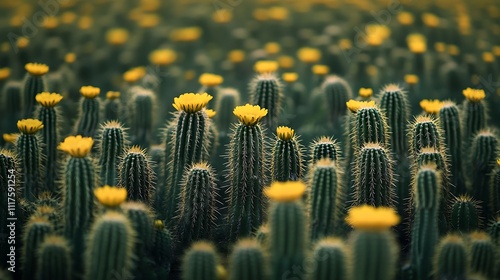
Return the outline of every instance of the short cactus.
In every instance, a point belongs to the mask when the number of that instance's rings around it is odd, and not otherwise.
[[[323,158],[327,158],[333,161],[336,161],[340,159],[340,147],[334,139],[327,137],[320,137],[311,144],[311,157],[310,155],[311,160],[310,164],[313,165],[318,161]]]
[[[127,142],[126,135],[121,124],[116,121],[111,121],[103,124],[99,133],[100,137],[99,138],[99,173],[100,171],[99,180],[101,185],[116,185],[118,181],[118,172],[119,159],[122,155],[124,149]]]
[[[228,280],[246,280],[261,279],[263,280],[268,279],[267,263],[264,251],[256,240],[250,239],[241,239],[235,246],[231,254],[229,262],[229,275]]]
[[[152,200],[154,180],[155,175],[152,168],[152,163],[144,150],[137,146],[134,146],[124,152],[121,160],[118,166],[118,185],[127,189],[128,199],[132,201],[141,201],[146,204],[152,204]]]
[[[326,77],[322,85],[321,84],[321,89],[325,96],[329,114],[329,119],[332,124],[338,122],[337,120],[346,115],[347,109],[345,106],[346,102],[353,98],[352,90],[349,84],[342,78],[338,76],[332,75]]]
[[[348,270],[349,266],[349,258],[347,246],[345,245],[343,241],[337,238],[325,238],[318,241],[315,246],[312,255],[312,267],[308,279],[313,280],[319,279],[330,280],[336,280],[349,279],[349,272]]]
[[[454,199],[451,210],[450,217],[450,229],[461,233],[466,234],[479,229],[480,221],[480,217],[477,202],[467,196],[461,196]]]
[[[484,90],[480,89],[474,89],[468,88],[463,90],[463,94],[466,98],[462,105],[463,117],[462,121],[463,125],[463,140],[466,148],[471,143],[475,135],[481,130],[486,128],[487,124],[487,111],[486,102],[484,101],[485,95]]]
[[[205,242],[201,241],[193,244],[184,256],[182,264],[182,280],[217,280],[217,273],[218,257],[215,249],[212,244]]]
[[[129,104],[129,110],[128,119],[131,130],[131,141],[133,145],[137,145],[145,149],[149,149],[151,142],[150,136],[154,125],[154,117],[156,97],[153,91],[138,87],[134,87],[134,90],[131,89],[132,95]]]
[[[23,272],[23,278],[21,279],[30,280],[35,279],[38,268],[37,267],[39,255],[37,253],[46,236],[50,235],[53,231],[53,227],[46,218],[41,217],[37,216],[32,216],[26,225],[23,235],[23,243],[22,254],[23,258],[21,263]]]
[[[497,249],[493,243],[489,235],[485,232],[475,231],[477,232],[473,232],[469,235],[470,239],[470,261],[471,273],[477,274],[488,279],[494,279],[496,271],[499,267],[496,267],[496,259]]]
[[[274,74],[268,73],[264,73],[257,76],[252,82],[250,86],[251,96],[251,103],[259,106],[268,110],[268,114],[262,121],[265,126],[270,130],[274,130],[277,125],[278,121],[279,114],[281,113],[281,105],[283,97],[282,94],[282,86],[278,79]]]
[[[46,237],[40,246],[38,252],[37,275],[36,279],[45,280],[59,279],[64,280],[68,280],[72,279],[72,271],[71,254],[69,244],[62,236],[51,235]]]
[[[106,99],[104,103],[104,121],[113,121],[113,120],[117,121],[122,120],[122,105],[120,99],[121,93],[116,91],[108,91],[106,94]]]
[[[435,252],[434,259],[434,266],[433,273],[436,279],[468,279],[466,278],[469,268],[469,259],[467,245],[461,236],[453,234],[449,234],[442,238]]]
[[[271,172],[273,181],[287,181],[291,180],[294,181],[302,179],[303,167],[301,148],[293,129],[285,126],[279,126],[277,129],[277,138],[272,150]]]
[[[80,94],[82,95],[80,103],[80,111],[79,115],[78,120],[75,126],[75,132],[77,135],[81,135],[85,137],[95,137],[101,118],[100,109],[100,101],[97,97],[100,93],[100,88],[95,87],[91,86],[84,86],[80,88]]]

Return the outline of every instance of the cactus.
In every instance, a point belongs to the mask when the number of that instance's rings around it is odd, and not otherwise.
[[[86,248],[85,253],[85,274],[84,279],[91,280],[120,279],[130,279],[134,265],[133,254],[134,245],[136,234],[129,221],[126,216],[120,213],[112,211],[108,211],[97,219],[92,226]]]
[[[154,114],[155,110],[154,105],[156,101],[156,97],[153,91],[135,86],[131,91],[133,94],[129,103],[129,113],[128,117],[130,125],[131,131],[132,144],[137,145],[145,149],[149,149],[151,142],[150,136],[152,133],[154,122]]]
[[[49,67],[47,65],[38,63],[29,63],[25,65],[26,72],[28,72],[25,76],[23,83],[22,92],[22,111],[23,109],[22,118],[32,118],[35,110],[35,96],[39,93],[46,91],[46,87],[47,87],[44,75],[49,71]]]
[[[465,280],[469,269],[469,260],[467,246],[462,237],[455,234],[449,234],[442,238],[435,252],[434,259],[434,265],[433,274],[435,275],[435,279],[456,279]]]
[[[152,196],[154,183],[153,182],[155,175],[153,171],[151,161],[146,154],[144,150],[137,146],[134,146],[125,151],[123,157],[120,162],[118,168],[119,172],[118,181],[118,185],[127,189],[128,199],[134,201],[141,201],[146,204],[151,204],[151,198]]]
[[[386,206],[388,207],[394,205],[394,183],[392,161],[388,152],[379,143],[366,143],[359,152],[356,159],[355,176],[355,204],[359,205],[366,204],[378,207],[381,206]]]
[[[478,209],[477,202],[467,196],[462,196],[455,198],[452,204],[450,219],[450,226],[451,230],[466,234],[479,229],[480,222]]]
[[[277,138],[272,150],[271,172],[273,181],[287,181],[291,180],[294,181],[302,179],[303,167],[301,151],[301,147],[298,142],[293,129],[285,126],[279,126],[277,129]]]
[[[258,242],[252,239],[241,239],[235,246],[230,256],[229,265],[229,275],[228,280],[247,280],[260,279],[264,280],[268,279],[267,263],[265,254]]]
[[[116,91],[108,91],[106,94],[106,99],[104,103],[104,121],[108,122],[111,121],[118,121],[122,119],[120,116],[121,116],[122,112],[122,105],[120,99],[121,93]]]
[[[354,207],[350,209],[346,218],[346,222],[355,229],[349,236],[348,245],[351,252],[351,256],[350,263],[354,264],[351,268],[352,280],[378,279],[394,279],[396,270],[396,265],[398,258],[398,248],[394,234],[390,231],[390,227],[394,226],[400,221],[399,217],[392,208],[383,207],[377,208],[365,205],[358,207]]]
[[[1,125],[2,131],[9,132],[13,132],[17,130],[16,123],[11,120],[16,120],[20,119],[23,111],[22,108],[22,97],[21,90],[22,84],[18,81],[8,81],[2,89],[1,104],[0,108],[2,109],[2,118]]]
[[[18,218],[21,211],[15,211],[19,206],[19,190],[18,192],[19,181],[15,179],[18,175],[17,170],[17,163],[16,156],[11,151],[0,149],[0,204],[1,202],[0,211],[0,219],[7,222],[9,218]],[[6,264],[10,257],[6,255],[10,253],[10,245],[7,240],[3,242],[0,242],[0,251],[2,254],[0,257],[1,264]],[[0,229],[0,235],[5,236],[9,236],[11,231],[17,229],[15,228],[7,227],[8,223]]]
[[[44,180],[44,184],[47,189],[52,192],[56,192],[55,182],[57,181],[57,144],[59,141],[59,132],[58,128],[59,110],[53,106],[57,105],[62,100],[63,96],[56,93],[43,92],[36,95],[36,100],[41,106],[37,114],[39,119],[44,125],[42,129],[42,142],[44,145],[42,163],[45,168]]]
[[[274,202],[269,211],[269,225],[270,229],[269,240],[269,250],[271,261],[271,278],[276,280],[294,276],[298,279],[303,279],[305,261],[307,244],[306,221],[302,204],[300,200],[306,188],[305,184],[299,181],[290,181],[286,182],[273,182],[270,187],[264,190],[265,194]]]
[[[185,247],[195,241],[204,239],[210,241],[214,229],[216,209],[216,192],[215,175],[210,165],[204,162],[193,165],[186,171],[181,193],[181,197],[179,209],[178,225],[176,231],[177,240]]]
[[[323,158],[312,166],[310,173],[310,194],[308,197],[308,206],[310,227],[310,237],[312,241],[328,236],[333,234],[335,229],[339,227],[340,210],[343,209],[344,202],[343,195],[343,186],[341,180],[342,173],[339,164],[327,158]]]
[[[334,139],[327,137],[323,136],[314,141],[311,145],[311,154],[310,156],[311,160],[310,164],[313,165],[318,161],[323,158],[327,158],[333,161],[336,161],[340,159],[340,149],[338,145]]]
[[[496,267],[496,258],[497,250],[490,237],[487,233],[477,231],[473,232],[469,235],[470,239],[470,261],[471,273],[474,273],[480,275],[486,279],[494,279],[496,271],[499,267]]]
[[[282,86],[278,79],[274,74],[270,73],[262,73],[264,74],[257,75],[251,83],[250,86],[251,95],[250,102],[263,108],[267,109],[269,113],[268,113],[267,117],[263,119],[263,124],[269,129],[274,130],[278,122],[278,118],[281,111],[281,105],[283,97],[282,94]]]
[[[156,220],[154,224],[154,233],[153,246],[154,250],[152,252],[153,260],[156,266],[156,272],[160,280],[163,276],[165,278],[169,275],[170,271],[170,267],[172,262],[174,258],[174,241],[169,231],[164,227],[164,223],[160,220]]]
[[[432,257],[439,239],[438,224],[438,218],[441,188],[440,184],[441,179],[435,165],[430,164],[420,167],[414,179],[414,187],[413,192],[415,213],[413,219],[412,225],[411,248],[411,261],[412,267],[416,275],[416,279],[428,279],[432,271]]]
[[[43,280],[50,280],[55,279],[68,280],[72,279],[72,273],[71,268],[72,266],[70,249],[67,241],[62,237],[54,235],[51,235],[46,237],[40,246],[37,255],[38,261],[37,266],[36,279]]]
[[[126,135],[120,123],[116,121],[111,121],[103,124],[100,132],[99,151],[99,170],[100,174],[99,179],[101,185],[116,185],[118,181],[118,171],[119,160],[126,144]]]
[[[80,94],[82,95],[80,103],[80,113],[77,122],[75,126],[75,134],[84,136],[85,137],[94,137],[96,133],[101,119],[100,114],[100,102],[99,98],[95,98],[100,94],[100,88],[95,87],[91,86],[84,86],[80,88]]]
[[[341,118],[346,115],[347,109],[345,106],[346,102],[353,98],[352,90],[348,83],[342,78],[335,75],[330,75],[332,76],[327,76],[321,86],[321,91],[325,94],[329,115],[329,119],[332,124],[338,123]]]
[[[386,119],[382,112],[376,107],[374,101],[365,102],[361,101],[350,100],[347,104],[347,106],[351,112],[357,113],[354,119],[352,139],[355,153],[367,143],[378,143],[383,147],[387,147],[389,142]]]
[[[17,122],[18,129],[21,133],[16,142],[16,150],[19,161],[19,166],[22,171],[22,197],[30,202],[34,202],[39,193],[41,193],[44,189],[42,177],[44,170],[41,162],[42,158],[39,138],[35,134],[44,127],[43,123],[36,119],[25,119]]]
[[[181,189],[182,178],[187,167],[202,160],[208,156],[207,143],[206,139],[209,132],[208,130],[210,121],[206,113],[202,110],[213,97],[205,93],[203,94],[185,93],[174,99],[174,107],[178,110],[175,118],[170,125],[175,126],[172,135],[171,142],[167,144],[167,149],[170,149],[173,158],[169,164],[169,187],[167,196],[168,200],[166,217],[168,221],[172,221],[174,216],[178,213],[179,202]]]
[[[256,230],[261,224],[263,220],[263,211],[266,208],[262,191],[266,182],[265,173],[266,168],[265,161],[265,145],[263,133],[259,122],[267,113],[267,109],[261,109],[258,105],[254,106],[248,104],[244,106],[238,106],[232,111],[238,118],[240,122],[235,128],[231,137],[231,141],[228,147],[229,165],[229,173],[228,175],[229,187],[227,223],[229,232],[227,238],[233,242],[239,237],[248,236]]]
[[[255,234],[255,238],[263,248],[267,251],[269,240],[269,225],[266,223],[259,227]]]
[[[439,127],[435,118],[428,116],[419,116],[409,125],[410,145],[410,154],[413,160],[415,160],[421,152],[424,147],[430,147],[434,148],[439,151],[441,151],[443,141],[441,137],[442,133]]]
[[[46,218],[53,227],[54,233],[58,233],[60,230],[61,224],[61,220],[59,211],[55,207],[59,206],[58,205],[54,206],[44,205],[38,205],[35,210],[34,209],[33,215],[35,215]]]
[[[38,252],[40,246],[44,240],[45,237],[52,233],[54,227],[45,218],[37,216],[32,216],[26,225],[23,235],[22,260],[21,260],[23,275],[22,279],[29,280],[35,279],[37,270],[38,270],[37,266],[39,255],[35,253]]]
[[[489,193],[490,191],[490,202],[491,212],[494,213],[500,213],[500,159],[497,159],[495,167],[491,177],[490,188]]]
[[[182,264],[182,280],[217,280],[217,271],[218,257],[215,249],[212,244],[202,241],[194,243],[184,256]]]
[[[319,240],[314,247],[312,255],[312,267],[308,279],[313,280],[319,279],[326,280],[338,280],[349,279],[348,268],[348,254],[347,249],[342,240],[330,237]]]
[[[468,88],[463,90],[463,94],[466,98],[462,104],[463,120],[462,119],[463,127],[463,136],[464,146],[468,147],[477,133],[481,130],[486,128],[487,124],[487,112],[486,103],[483,99],[485,98],[485,94],[484,90],[480,89],[474,89]]]
[[[214,119],[217,126],[219,130],[226,133],[230,130],[231,126],[237,119],[231,112],[236,106],[240,105],[240,93],[236,89],[232,88],[223,88],[218,91],[218,95],[216,97],[216,102],[215,111],[218,112]]]

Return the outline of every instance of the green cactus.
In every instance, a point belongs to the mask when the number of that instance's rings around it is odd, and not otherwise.
[[[441,151],[443,141],[442,138],[442,133],[438,125],[437,121],[433,117],[427,116],[419,116],[409,125],[410,145],[410,154],[414,161],[421,152],[424,147],[432,147],[439,151]]]
[[[154,234],[152,256],[156,266],[155,270],[157,274],[159,279],[166,279],[170,272],[170,268],[174,258],[174,241],[169,231],[164,227],[164,223],[160,220],[156,220],[154,224]]]
[[[112,91],[108,91],[106,95],[106,99],[103,106],[104,106],[104,121],[108,122],[111,121],[120,121],[124,118],[121,117],[122,111],[122,104],[120,100],[120,92]]]
[[[53,225],[50,224],[48,220],[42,217],[36,216],[32,216],[29,220],[25,227],[23,235],[23,239],[22,256],[21,263],[23,274],[23,278],[21,279],[30,280],[35,279],[37,270],[38,270],[37,265],[39,256],[35,253],[39,250],[40,246],[43,242],[45,237],[52,233],[53,229]]]
[[[439,237],[438,226],[438,219],[441,187],[440,184],[440,175],[435,166],[431,164],[420,167],[414,179],[414,188],[413,192],[415,213],[413,219],[412,225],[411,246],[411,262],[415,275],[416,279],[428,279],[432,271],[432,260]]]
[[[366,143],[379,143],[383,147],[388,147],[389,140],[388,127],[385,115],[375,106],[373,101],[369,102],[361,102],[363,107],[355,109],[356,114],[353,120],[352,144],[354,145],[354,153],[361,149]]]
[[[183,247],[186,247],[194,241],[203,240],[210,240],[214,231],[216,208],[216,188],[215,175],[210,165],[204,162],[192,165],[186,172],[182,188],[179,212],[178,225],[176,231],[176,236]]]
[[[133,253],[136,234],[130,222],[125,215],[117,212],[109,211],[101,216],[95,221],[89,234],[89,237],[85,251],[85,274],[84,279],[89,280],[123,279],[127,279],[131,278],[134,265],[134,260]]]
[[[273,181],[279,181],[300,180],[303,176],[303,166],[301,148],[293,129],[285,126],[279,126],[277,129],[277,138],[272,149],[271,172]]]
[[[230,130],[233,123],[237,121],[237,118],[232,114],[232,110],[237,106],[240,105],[240,93],[236,89],[232,88],[223,88],[218,91],[218,95],[216,97],[216,103],[215,110],[218,114],[213,118],[219,130],[227,134]]]
[[[103,124],[100,131],[99,148],[99,169],[100,175],[99,177],[100,185],[108,185],[113,186],[117,185],[119,169],[118,170],[119,159],[122,155],[126,144],[126,135],[121,124],[116,121],[111,121]]]
[[[212,244],[202,241],[194,243],[184,256],[182,264],[182,275],[181,279],[186,280],[217,280],[217,273],[218,257],[215,249]]]
[[[61,229],[61,220],[60,213],[56,207],[58,207],[58,205],[54,206],[44,205],[38,205],[34,211],[33,214],[45,218],[53,225],[54,233],[58,233]]]
[[[134,146],[125,151],[123,157],[118,166],[118,185],[127,189],[128,199],[132,201],[140,201],[148,205],[152,203],[151,199],[153,191],[154,182],[153,181],[155,176],[152,167],[152,163],[144,150],[137,146]]]
[[[260,279],[265,280],[270,276],[268,275],[266,258],[265,254],[259,243],[253,239],[241,239],[234,247],[229,260],[229,273],[228,280],[247,280]]]
[[[266,223],[259,227],[255,234],[255,238],[259,243],[261,246],[267,250],[269,241],[269,225]]]
[[[349,279],[348,268],[348,254],[347,249],[342,240],[335,238],[325,238],[318,241],[314,248],[312,255],[312,266],[308,279],[313,280],[321,279],[324,280],[338,280]]]
[[[482,276],[488,279],[494,279],[496,271],[499,267],[496,267],[496,249],[490,237],[487,233],[478,231],[470,234],[470,255],[471,253],[470,262],[471,272]]]
[[[339,164],[327,158],[322,158],[313,165],[310,172],[310,193],[308,197],[308,207],[310,227],[310,237],[312,241],[328,236],[331,236],[340,225],[339,217],[340,217],[339,211],[343,208],[344,202],[343,195],[343,191],[341,179],[341,172]]]
[[[500,160],[497,160],[497,162],[492,175],[491,177],[490,188],[490,202],[491,212],[494,213],[500,213]]]
[[[466,234],[479,229],[480,222],[478,209],[477,202],[467,196],[462,196],[455,198],[452,204],[450,219],[450,227],[452,231],[457,231],[461,233]]]
[[[100,89],[92,86],[84,86],[79,90],[82,96],[80,100],[80,111],[79,116],[77,122],[75,126],[75,134],[84,136],[85,137],[94,137],[98,129],[99,124],[101,120],[100,105],[101,107],[100,99],[96,97],[100,94]]]
[[[347,109],[345,105],[349,100],[353,98],[352,90],[349,84],[344,79],[340,77],[335,75],[330,75],[332,76],[327,76],[321,86],[321,90],[324,94],[326,98],[326,101],[329,114],[329,119],[332,124],[338,123],[347,112]]]
[[[72,265],[70,249],[68,242],[61,236],[52,235],[46,237],[41,245],[40,245],[37,256],[38,260],[37,266],[36,279],[43,280],[50,280],[55,279],[68,280],[72,279],[72,271],[71,269]]]
[[[477,90],[468,88],[463,91],[463,93],[466,98],[462,105],[462,112],[463,136],[464,146],[467,148],[473,140],[477,132],[486,128],[488,115],[487,110],[486,103],[484,100],[485,94],[483,90]]]
[[[151,136],[154,123],[154,117],[156,97],[154,92],[150,90],[139,87],[134,87],[130,89],[133,94],[129,103],[129,112],[128,117],[131,130],[131,141],[133,145],[137,145],[145,149],[149,149],[151,142]]]
[[[16,218],[20,217],[20,211],[11,211],[19,208],[19,190],[18,192],[19,181],[15,179],[19,175],[17,169],[17,163],[15,155],[11,151],[0,149],[0,204],[1,202],[0,211],[0,219],[7,222],[9,217]],[[10,257],[6,255],[10,252],[10,245],[7,240],[3,242],[0,242],[0,252],[4,252],[0,257],[1,264],[6,264]],[[5,236],[10,236],[11,228],[4,225],[0,230],[0,235]],[[11,229],[15,231],[15,228]]]
[[[470,263],[469,259],[467,246],[462,237],[455,234],[449,234],[442,238],[435,252],[434,259],[434,266],[433,273],[436,279],[456,279],[465,280],[468,273]]]
[[[311,156],[310,154],[311,161],[310,165],[314,165],[318,161],[323,158],[327,158],[333,161],[336,161],[340,159],[340,148],[336,141],[332,138],[323,136],[314,141],[311,145]]]
[[[36,103],[35,96],[40,93],[46,91],[47,86],[46,81],[44,75],[49,71],[49,67],[45,64],[33,63],[29,63],[24,66],[27,72],[24,78],[22,89],[22,118],[32,118],[35,111],[35,107]]]
[[[264,73],[256,76],[253,80],[250,85],[250,103],[257,105],[268,110],[268,115],[263,119],[263,123],[267,129],[274,130],[276,127],[278,122],[278,118],[281,112],[281,105],[283,97],[282,92],[282,86],[279,80],[274,74],[270,73]]]
[[[3,114],[1,122],[2,126],[2,131],[9,132],[14,132],[17,130],[16,123],[12,120],[16,120],[21,118],[23,110],[22,109],[22,96],[21,91],[22,83],[18,81],[8,81],[5,85],[2,90],[1,103],[1,107]]]

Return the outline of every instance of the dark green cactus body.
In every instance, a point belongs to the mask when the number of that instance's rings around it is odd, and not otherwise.
[[[278,121],[278,117],[281,112],[281,106],[282,98],[281,85],[277,78],[274,74],[262,74],[255,78],[251,85],[251,103],[259,106],[268,110],[267,116],[263,118],[262,122],[269,130],[274,130],[277,125]]]
[[[41,129],[43,148],[43,154],[42,163],[45,169],[44,180],[44,184],[47,190],[51,192],[56,192],[56,181],[58,180],[57,171],[57,145],[59,142],[59,126],[58,122],[59,114],[58,108],[40,106],[38,113],[38,118],[45,126]]]
[[[154,236],[152,254],[153,260],[156,266],[155,270],[158,278],[166,279],[170,273],[170,269],[174,256],[174,241],[169,231],[164,227],[163,222],[158,220],[155,221]]]
[[[44,241],[40,246],[38,253],[37,275],[36,279],[41,280],[54,280],[52,279],[68,280],[72,279],[72,272],[71,268],[72,266],[70,249],[68,243],[64,238],[57,236],[47,236]]]
[[[471,193],[474,199],[478,200],[478,204],[482,210],[483,216],[486,220],[490,220],[496,213],[493,213],[490,209],[490,195],[489,186],[491,179],[492,173],[496,165],[499,149],[499,142],[497,136],[491,131],[486,130],[484,131],[480,131],[474,138],[471,149],[470,160],[471,165],[470,176],[472,184],[471,187]]]
[[[355,203],[358,205],[368,204],[376,207],[385,206],[389,207],[394,205],[394,182],[392,166],[392,161],[389,154],[380,144],[368,143],[359,152],[356,161],[356,167],[355,172],[356,176],[355,183]]]
[[[129,105],[130,108],[129,119],[131,131],[132,144],[137,145],[144,149],[149,149],[151,142],[151,138],[154,121],[153,123],[155,110],[154,105],[157,100],[153,91],[141,88],[137,88],[134,92]]]
[[[346,102],[353,98],[351,87],[349,85],[344,79],[338,76],[327,76],[325,80],[321,86],[322,91],[326,97],[326,99],[329,115],[329,119],[332,124],[338,123],[341,118],[347,114]]]
[[[135,233],[128,219],[122,214],[114,212],[107,212],[94,223],[91,230],[85,252],[86,256],[85,261],[86,266],[84,279],[89,280],[126,279],[132,278],[133,260],[133,254]]]
[[[313,142],[311,149],[311,165],[314,165],[318,161],[323,158],[327,158],[333,161],[337,161],[340,157],[340,149],[337,143],[333,139],[326,137],[322,137],[317,140]]]
[[[440,174],[435,170],[435,166],[430,165],[421,167],[417,173],[415,179],[415,185],[413,197],[415,202],[414,204],[415,212],[412,224],[411,249],[411,262],[416,278],[414,279],[429,279],[432,272],[432,260],[439,237],[438,226],[439,221],[438,218],[440,198]]]
[[[230,263],[228,280],[250,280],[259,279],[266,280],[269,276],[266,269],[267,265],[264,252],[257,241],[250,239],[243,239],[236,244],[233,250],[229,261]]]
[[[467,247],[463,239],[457,235],[446,235],[440,242],[434,257],[434,273],[436,279],[450,279],[465,280],[467,275],[469,265],[469,261]]]
[[[182,266],[182,280],[217,280],[217,270],[218,260],[217,255],[212,245],[208,243],[202,242],[197,242],[199,243],[194,243],[190,250],[186,254],[183,261]]]
[[[311,167],[311,179],[310,184],[311,188],[308,204],[310,228],[310,237],[312,241],[328,236],[333,235],[335,229],[339,227],[339,212],[343,207],[344,203],[343,198],[341,182],[341,172],[337,169],[341,168],[334,161],[324,158]]]
[[[485,101],[475,102],[465,100],[462,105],[463,121],[462,119],[463,129],[463,140],[466,148],[472,141],[476,134],[481,130],[486,128],[487,124],[487,112],[486,105]]]
[[[90,99],[88,98],[82,97],[80,103],[80,112],[76,126],[76,134],[81,135],[85,137],[94,137],[98,129],[99,124],[101,119],[100,116],[100,102],[99,98],[94,98]]]
[[[152,164],[145,152],[136,146],[126,151],[118,167],[119,173],[118,185],[127,189],[127,195],[129,200],[134,201],[140,201],[148,205],[152,203],[151,197],[153,192],[154,178],[154,173],[152,169]]]
[[[117,185],[118,179],[118,171],[119,159],[122,155],[125,144],[125,137],[123,129],[119,123],[113,121],[108,123],[104,124],[101,131],[99,147],[100,151],[99,166],[100,176],[100,185],[106,185],[113,186]]]
[[[439,119],[441,128],[443,132],[443,139],[447,149],[448,160],[450,164],[450,181],[455,187],[452,193],[456,196],[466,194],[464,173],[462,161],[462,141],[460,117],[458,107],[453,103],[447,101],[439,111]]]
[[[355,144],[354,153],[355,153],[363,147],[367,143],[379,143],[383,147],[387,147],[389,139],[385,117],[378,108],[372,107],[368,108],[363,108],[358,110],[354,119],[353,136],[354,134],[354,146]]]
[[[293,181],[300,180],[303,175],[303,171],[301,149],[295,137],[290,138],[292,139],[284,140],[278,138],[275,143],[272,150],[272,155],[271,172],[273,181]]]
[[[186,247],[194,241],[203,240],[210,240],[214,229],[216,209],[216,193],[215,176],[210,166],[205,163],[194,164],[186,173],[182,189],[179,213],[179,220],[176,233],[176,236],[183,246]]]
[[[9,133],[18,131],[17,130],[16,124],[15,120],[21,119],[23,111],[22,108],[22,103],[21,90],[22,84],[17,81],[8,81],[2,90],[1,103],[1,108],[3,112],[1,114],[2,118],[1,121],[2,127],[2,131],[9,132]]]
[[[497,165],[494,170],[492,177],[491,175],[490,190],[490,202],[491,212],[494,213],[500,213],[500,165],[500,161],[497,161]]]
[[[255,238],[259,243],[261,246],[267,250],[269,241],[269,228],[268,224],[264,224],[256,231],[255,236]]]
[[[214,119],[218,129],[221,131],[226,133],[230,131],[231,125],[232,124],[237,121],[237,119],[232,112],[234,108],[240,104],[240,93],[236,89],[230,88],[224,88],[218,91],[218,96],[216,96],[216,105],[215,110],[217,113]]]
[[[470,198],[466,196],[462,196],[455,199],[452,205],[450,219],[450,226],[451,230],[466,234],[479,229],[479,215],[477,207],[476,202]]]
[[[22,92],[22,118],[32,118],[35,111],[35,108],[37,104],[36,101],[35,96],[39,93],[46,91],[47,86],[44,76],[37,76],[26,73],[23,83]]]
[[[314,248],[312,255],[312,267],[308,279],[313,280],[319,279],[326,280],[340,280],[349,279],[348,270],[347,251],[342,241],[338,239],[328,238],[319,241]]]
[[[19,161],[19,166],[22,172],[22,178],[20,178],[22,183],[22,197],[30,202],[34,202],[39,194],[44,190],[42,175],[44,171],[41,161],[42,157],[40,145],[40,140],[35,134],[26,134],[22,133],[17,139],[16,146],[16,150]]]
[[[301,203],[297,201],[289,202],[277,202],[270,208],[270,222],[269,251],[271,259],[271,271],[272,275],[271,279],[278,280],[291,277],[296,277],[296,279],[304,279],[304,269],[306,254],[306,248],[307,244],[306,237],[306,230],[307,226],[303,208]]]
[[[116,120],[114,121],[121,120],[122,120],[121,114],[122,112],[122,105],[120,100],[118,99],[107,99],[104,103],[104,121],[109,121]]]
[[[229,157],[229,166],[230,172],[228,177],[230,185],[229,190],[229,201],[228,218],[227,222],[229,227],[228,240],[233,241],[240,237],[251,235],[262,224],[265,206],[265,202],[262,191],[266,183],[265,176],[265,164],[264,159],[265,150],[264,137],[260,125],[250,126],[240,123],[235,129],[232,136],[228,151]]]
[[[475,232],[470,235],[471,240],[470,243],[470,261],[471,273],[473,273],[486,278],[484,279],[494,279],[496,270],[499,268],[495,266],[496,262],[496,249],[490,237],[484,232]]]
[[[413,159],[417,157],[424,147],[432,147],[439,151],[441,150],[442,141],[441,137],[441,133],[439,127],[434,119],[427,117],[419,116],[415,121],[410,127],[411,148],[410,148]]]
[[[34,216],[31,219],[26,226],[23,236],[22,263],[23,278],[21,279],[30,280],[35,279],[36,277],[38,259],[39,257],[37,253],[41,244],[46,236],[52,233],[54,227],[44,218]]]

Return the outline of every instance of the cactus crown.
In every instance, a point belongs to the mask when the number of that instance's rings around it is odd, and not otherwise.
[[[56,93],[43,92],[36,95],[36,101],[44,107],[53,107],[59,103],[63,98],[64,97],[60,94]]]
[[[278,62],[274,61],[264,60],[260,61],[257,61],[254,66],[254,70],[258,73],[272,73],[277,71],[279,67],[279,66]]]
[[[427,99],[423,99],[420,103],[421,108],[427,113],[432,114],[437,114],[442,107],[443,106],[443,102],[439,100],[436,99],[432,100]]]
[[[282,74],[282,78],[285,82],[290,83],[291,83],[295,82],[298,78],[298,74],[294,72],[287,72]]]
[[[26,134],[34,134],[40,130],[44,127],[43,123],[40,120],[36,119],[22,119],[17,122],[17,126],[20,132]]]
[[[380,231],[385,230],[389,228],[398,224],[400,220],[399,216],[396,213],[393,208],[387,207],[375,207],[367,205],[356,207],[350,209],[347,217],[346,218],[346,222],[355,229],[368,230]]]
[[[105,185],[105,186],[98,188],[94,190],[94,194],[97,199],[102,205],[110,207],[114,207],[118,206],[124,202],[126,200],[127,196],[127,191],[125,188],[121,188],[112,186]]]
[[[82,96],[88,99],[92,99],[96,97],[100,94],[100,88],[91,86],[83,86],[80,88],[80,92]]]
[[[11,72],[10,68],[4,67],[6,68],[0,68],[0,80],[4,80],[10,77]]]
[[[316,64],[318,65],[313,65],[312,70],[312,72],[316,75],[323,76],[328,74],[329,72],[329,67],[326,65],[322,65]]]
[[[152,64],[157,65],[159,65],[163,66],[171,64],[176,61],[177,57],[177,56],[176,52],[170,49],[158,49],[160,50],[155,50],[150,53],[149,56],[149,60]]]
[[[171,38],[173,41],[180,42],[192,42],[198,40],[199,38],[202,34],[202,29],[198,27],[184,27],[186,28],[181,28],[173,30],[171,34]]]
[[[475,231],[471,233],[470,232],[469,237],[474,241],[490,241],[491,239],[489,235],[486,232],[482,231]]]
[[[317,49],[315,48],[305,47],[300,49],[299,49],[297,53],[298,58],[303,62],[308,63],[315,63],[321,59],[321,52]]]
[[[240,122],[244,123],[245,125],[252,126],[256,125],[261,119],[267,115],[268,111],[267,109],[263,108],[262,108],[258,105],[253,105],[247,104],[243,106],[238,106],[233,110],[233,114],[238,118]]]
[[[122,45],[127,42],[127,41],[129,37],[129,31],[123,28],[115,28],[110,30],[106,33],[106,39],[109,44],[114,45]]]
[[[83,137],[80,135],[76,136],[70,136],[66,137],[64,141],[59,144],[58,149],[63,151],[67,153],[73,157],[82,158],[86,156],[90,151],[95,141],[90,137]]]
[[[76,54],[72,52],[65,54],[64,60],[66,63],[71,64],[75,62],[76,60]]]
[[[493,54],[494,53],[488,52],[484,52],[483,51],[482,56],[483,61],[489,63],[494,62],[495,58]]]
[[[39,63],[27,63],[25,66],[25,70],[30,74],[34,76],[41,76],[45,74],[49,71],[49,67],[47,65]]]
[[[286,182],[273,182],[270,187],[266,188],[264,191],[265,195],[274,201],[283,202],[295,201],[301,198],[306,189],[306,185],[299,181],[288,181]]]
[[[292,139],[294,136],[294,130],[289,127],[285,126],[278,126],[277,129],[277,134],[278,138],[284,141],[286,141]]]
[[[485,93],[483,89],[476,89],[468,88],[464,90],[463,89],[463,94],[468,101],[473,102],[479,102],[485,98]]]
[[[405,75],[404,79],[406,83],[410,85],[414,85],[418,83],[419,81],[419,77],[417,75],[411,74],[407,74],[409,75]]]
[[[116,99],[120,98],[121,94],[120,92],[116,91],[108,91],[106,94],[106,99],[111,100],[116,100]]]
[[[10,143],[14,143],[17,139],[19,135],[18,133],[5,133],[4,135],[3,133],[3,138],[5,142]]]
[[[229,52],[228,57],[229,61],[230,61],[233,63],[239,63],[243,61],[244,61],[245,57],[245,52],[241,50],[233,50]]]
[[[212,109],[205,109],[205,111],[207,115],[209,118],[213,118],[216,114],[216,111]]]
[[[359,91],[359,96],[365,98],[371,97],[373,94],[373,89],[371,88],[360,88]]]
[[[146,69],[143,67],[134,67],[134,68],[127,70],[123,75],[123,80],[129,83],[133,83],[141,79],[146,73]]]
[[[203,94],[195,93],[184,93],[178,97],[174,98],[174,102],[172,105],[179,111],[184,111],[188,113],[194,113],[199,111],[204,108],[213,97],[207,93],[201,93]]]
[[[223,80],[224,80],[222,76],[214,74],[208,73],[203,73],[199,78],[199,83],[204,86],[209,87],[213,87],[222,84]]]
[[[348,108],[351,112],[355,113],[359,110],[365,108],[371,108],[375,107],[375,101],[360,101],[352,100],[352,99],[347,102],[346,103],[346,104]]]

